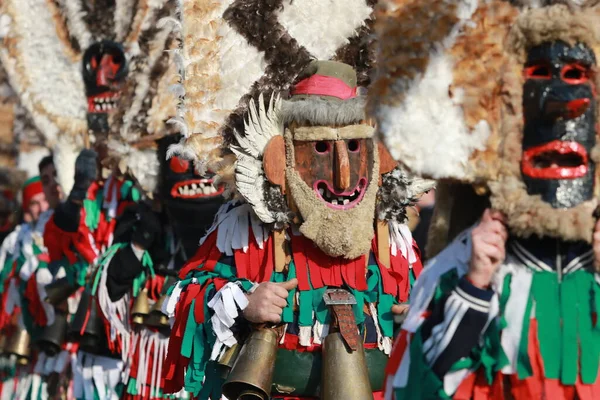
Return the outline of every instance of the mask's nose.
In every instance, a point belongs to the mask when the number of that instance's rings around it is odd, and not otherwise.
[[[118,64],[113,61],[113,56],[109,54],[103,55],[98,68],[96,78],[96,82],[98,87],[109,87],[111,82],[114,81],[117,72],[119,68]]]
[[[543,108],[543,114],[549,119],[555,120],[560,118],[563,119],[574,119],[584,114],[590,106],[591,102],[589,98],[580,98],[572,100],[552,99],[546,99]]]
[[[344,190],[348,189],[350,185],[350,169],[348,153],[347,148],[345,141],[335,141],[334,149],[335,155],[335,184],[337,189]]]

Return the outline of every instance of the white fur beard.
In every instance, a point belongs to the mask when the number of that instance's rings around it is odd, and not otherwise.
[[[377,181],[372,179],[362,200],[354,208],[347,210],[334,210],[329,208],[318,198],[314,192],[302,179],[297,171],[287,168],[286,175],[290,188],[290,192],[301,214],[303,221],[299,229],[301,233],[316,244],[323,252],[333,257],[343,257],[347,259],[355,259],[369,252],[371,247],[371,242],[374,236],[374,221],[376,196],[378,188]]]

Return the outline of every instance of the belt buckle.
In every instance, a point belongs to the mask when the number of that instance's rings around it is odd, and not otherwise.
[[[338,305],[353,305],[357,304],[356,298],[352,294],[346,290],[342,289],[327,289],[323,296],[323,300],[327,306]],[[335,298],[331,298],[333,294]]]

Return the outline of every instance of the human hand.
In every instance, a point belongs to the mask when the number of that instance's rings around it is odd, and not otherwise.
[[[506,219],[504,215],[500,212],[487,209],[484,213],[480,224],[471,232],[472,240],[472,255],[467,276],[471,283],[477,287],[482,288],[487,288],[491,281],[493,275],[505,258],[505,243],[508,237],[508,233],[505,225]]]
[[[249,303],[243,312],[244,317],[249,321],[255,323],[266,323],[268,322],[276,324],[281,322],[281,315],[283,310],[287,305],[288,292],[297,287],[299,281],[295,278],[286,282],[280,283],[266,282],[259,284],[257,288],[251,293],[247,295]]]
[[[72,200],[77,201],[81,201],[86,198],[87,192],[92,183],[97,179],[97,159],[98,155],[94,150],[85,149],[81,151],[76,160],[75,167],[75,171],[74,184],[69,197]]]

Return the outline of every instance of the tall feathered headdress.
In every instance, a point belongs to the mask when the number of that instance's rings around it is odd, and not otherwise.
[[[527,194],[521,173],[523,125],[523,85],[526,78],[523,72],[529,49],[544,43],[560,41],[572,46],[582,43],[599,56],[600,38],[598,1],[532,1],[384,0],[377,12],[378,72],[370,91],[368,111],[377,121],[380,136],[394,157],[416,173],[442,180],[437,206],[437,215],[433,223],[434,249],[428,253],[432,255],[445,245],[451,237],[476,219],[487,204],[506,213],[512,231],[524,237],[533,234],[563,237],[567,239],[590,239],[593,221],[591,215],[596,203],[595,198],[570,209],[553,208],[536,196]],[[592,78],[594,86],[600,83],[595,65]],[[590,156],[597,161],[596,148]]]
[[[250,99],[258,100],[259,94],[264,94],[265,101],[270,101],[272,92],[287,92],[300,72],[314,59],[342,61],[357,68],[360,86],[369,82],[368,73],[374,57],[370,45],[371,17],[376,0],[333,0],[326,2],[315,0],[278,0],[271,2],[248,0],[202,0],[183,2],[182,9],[184,44],[178,56],[182,79],[180,93],[185,95],[177,117],[171,121],[184,135],[183,141],[171,151],[195,160],[202,173],[210,162],[225,181],[231,181],[234,175],[233,166],[234,156],[218,149],[224,140],[224,148],[237,142],[235,132],[242,134],[249,120],[247,115]]]
[[[60,0],[47,2],[34,0],[5,0],[0,7],[0,60],[7,74],[9,83],[28,117],[49,147],[54,148],[60,181],[67,192],[72,184],[74,160],[88,132],[88,101],[84,84],[82,59],[87,49],[96,43],[110,41],[120,45],[129,64],[127,82],[111,124],[112,147],[116,155],[129,155],[146,136],[156,136],[163,133],[165,120],[174,112],[157,93],[171,84],[162,79],[168,67],[168,54],[178,23],[175,18],[176,0]]]

